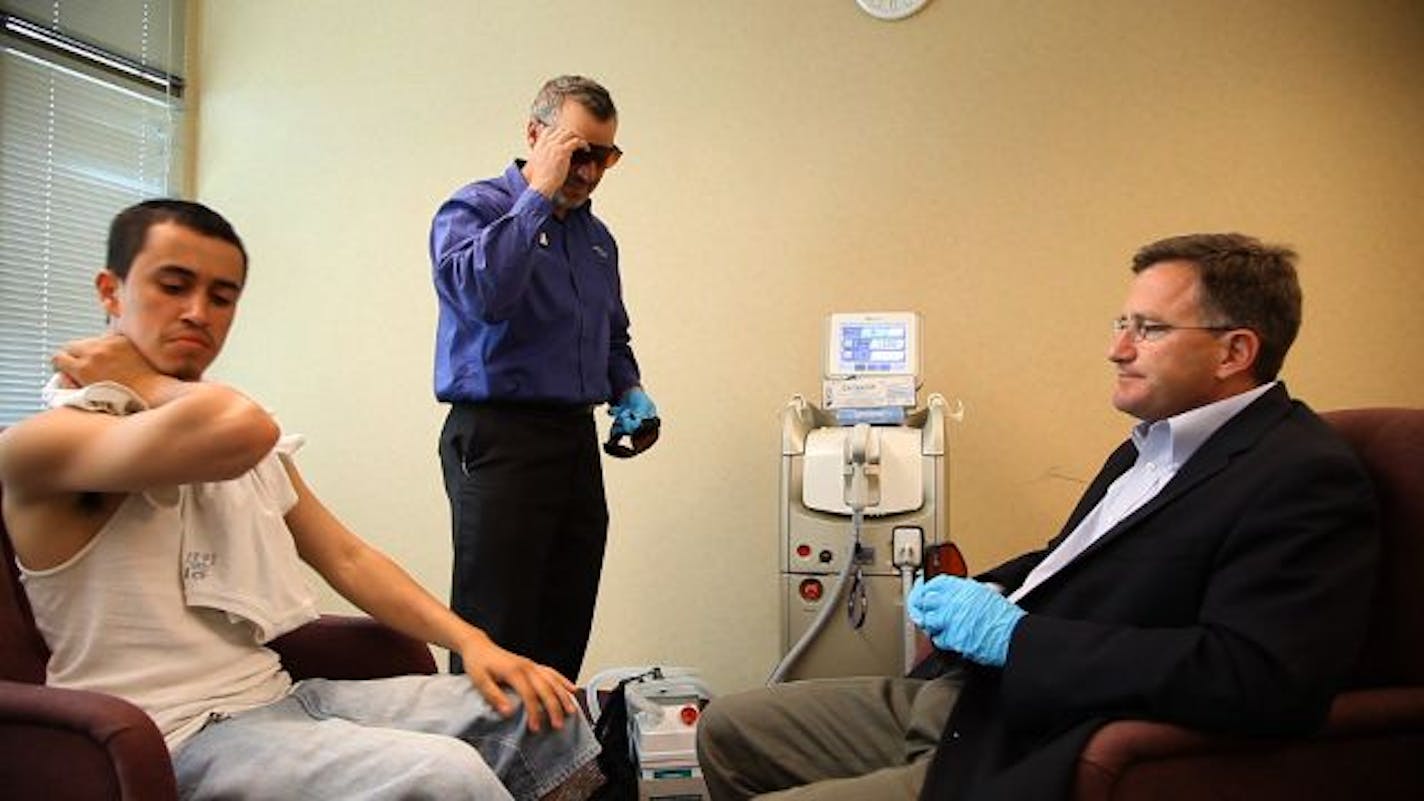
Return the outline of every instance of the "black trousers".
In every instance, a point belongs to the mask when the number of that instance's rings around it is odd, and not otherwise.
[[[548,665],[576,682],[587,646],[602,567],[608,521],[596,427],[590,408],[497,403],[452,405],[440,438],[439,451],[451,511],[454,557],[450,606],[459,616],[482,629],[500,646]],[[452,653],[451,672],[464,672],[460,656]]]

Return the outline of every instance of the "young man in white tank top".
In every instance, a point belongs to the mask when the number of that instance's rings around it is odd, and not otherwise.
[[[0,480],[5,487],[3,512],[41,632],[50,647],[49,684],[113,693],[132,701],[154,717],[170,748],[183,798],[282,798],[297,786],[320,798],[507,798],[580,797],[598,783],[595,743],[570,696],[573,686],[556,671],[503,649],[432,597],[391,560],[356,537],[315,497],[278,441],[279,427],[264,409],[231,387],[202,380],[231,327],[247,273],[247,256],[240,239],[223,217],[197,203],[161,199],[132,206],[116,217],[110,231],[107,266],[95,279],[101,304],[111,320],[107,334],[66,344],[52,359],[61,389],[88,391],[108,381],[133,414],[60,405],[0,433]],[[270,567],[303,560],[352,603],[393,628],[462,655],[469,676],[414,676],[369,682],[291,681],[264,642],[273,635],[260,608],[241,617],[194,602],[194,583],[206,566],[183,546],[205,501],[226,492],[246,493],[239,504],[208,501],[198,526],[241,531],[244,545],[264,532],[272,538],[256,561],[252,585],[235,587],[240,608],[245,594],[261,606],[273,593]]]

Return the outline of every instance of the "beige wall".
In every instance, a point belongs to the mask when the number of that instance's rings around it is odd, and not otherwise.
[[[831,310],[914,309],[924,314],[926,389],[964,400],[968,416],[951,430],[950,527],[978,568],[1046,540],[1129,421],[1108,407],[1107,322],[1122,300],[1131,250],[1159,235],[1238,228],[1300,249],[1307,322],[1285,374],[1293,390],[1320,407],[1424,403],[1422,189],[1424,6],[1414,2],[1243,2],[1239,0],[1044,2],[937,0],[907,22],[875,22],[848,0],[673,2],[299,2],[207,2],[196,27],[196,195],[231,216],[255,257],[239,326],[218,371],[276,409],[287,426],[312,436],[299,463],[329,506],[443,597],[448,587],[448,519],[433,445],[444,413],[430,395],[434,308],[425,248],[429,216],[455,186],[499,172],[522,148],[522,115],[542,78],[577,71],[603,79],[621,107],[620,143],[628,154],[596,194],[596,210],[619,236],[635,346],[667,426],[661,444],[641,459],[605,465],[613,525],[588,669],[643,662],[698,665],[721,691],[758,684],[776,660],[775,521],[778,409],[791,394],[817,392],[820,320]]]

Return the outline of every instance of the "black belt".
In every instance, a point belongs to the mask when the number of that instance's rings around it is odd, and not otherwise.
[[[526,413],[545,414],[557,416],[588,415],[594,411],[596,404],[584,403],[569,404],[565,403],[537,401],[486,400],[474,402],[459,402],[451,403],[452,408],[484,409],[503,410]]]

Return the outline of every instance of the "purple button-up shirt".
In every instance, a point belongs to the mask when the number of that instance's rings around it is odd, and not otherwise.
[[[430,235],[430,252],[439,307],[435,360],[435,394],[442,402],[518,401],[545,403],[599,403],[613,399],[639,383],[639,370],[629,343],[629,320],[621,296],[617,246],[609,230],[591,213],[589,202],[569,211],[562,221],[553,216],[553,204],[528,186],[517,160],[502,176],[464,186],[437,210]]]

